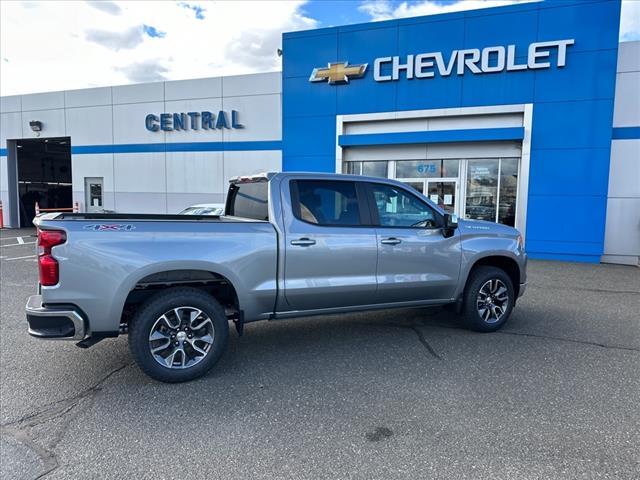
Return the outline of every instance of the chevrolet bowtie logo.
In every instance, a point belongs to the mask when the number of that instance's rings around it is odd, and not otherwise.
[[[337,62],[335,63],[329,63],[327,68],[315,68],[312,73],[309,79],[310,82],[321,82],[328,81],[329,84],[349,83],[349,78],[359,78],[365,75],[367,64],[353,65],[349,65],[348,62]]]

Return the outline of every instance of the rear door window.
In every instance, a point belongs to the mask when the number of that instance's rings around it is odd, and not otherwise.
[[[298,219],[308,223],[326,226],[358,226],[363,224],[355,182],[319,180],[296,180],[292,186],[292,197],[294,208],[294,214]]]
[[[257,182],[237,183],[232,185],[228,202],[228,215],[266,221],[268,220],[268,181]]]

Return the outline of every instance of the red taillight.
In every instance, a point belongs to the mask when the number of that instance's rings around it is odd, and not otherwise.
[[[66,241],[66,235],[64,231],[52,230],[38,230],[38,246],[42,247],[45,249],[49,249],[54,246],[62,244]]]
[[[40,283],[44,286],[52,286],[57,284],[59,280],[59,272],[58,263],[55,258],[50,255],[40,255],[39,258],[39,271]]]
[[[46,286],[51,286],[56,285],[59,281],[59,265],[57,261],[51,254],[52,247],[65,243],[66,239],[66,232],[55,230],[38,230],[38,253],[39,277],[41,285]]]

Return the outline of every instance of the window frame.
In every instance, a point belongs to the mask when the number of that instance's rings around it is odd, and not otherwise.
[[[293,215],[295,219],[308,225],[312,225],[316,227],[366,228],[371,228],[373,223],[366,190],[363,182],[351,180],[331,179],[315,179],[311,178],[294,179],[290,180],[289,186],[291,201]],[[299,197],[299,182],[315,182],[336,183],[336,182],[353,184],[356,195],[356,199],[358,206],[360,220],[360,224],[356,225],[348,224],[324,223],[323,224],[310,222],[302,218]]]
[[[372,220],[376,228],[424,230],[433,230],[442,229],[444,226],[444,217],[440,212],[419,196],[415,194],[408,189],[404,187],[393,184],[378,182],[374,182],[366,181],[365,184],[369,209]],[[374,189],[375,184],[390,188],[395,188],[401,191],[407,195],[413,197],[418,201],[424,204],[427,208],[433,212],[436,223],[436,227],[404,226],[399,226],[381,225],[379,215],[377,204],[375,200]]]

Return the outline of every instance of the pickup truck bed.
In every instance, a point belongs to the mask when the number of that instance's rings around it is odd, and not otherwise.
[[[259,319],[268,318],[273,311],[276,291],[277,245],[275,228],[268,222],[242,218],[176,215],[84,214],[50,214],[40,217],[36,222],[39,228],[65,228],[67,242],[53,248],[60,263],[59,285],[65,287],[40,287],[47,304],[75,305],[82,315],[91,318],[83,335],[75,334],[75,338],[93,336],[110,336],[118,333],[125,304],[140,295],[141,288],[159,282],[158,276],[170,271],[175,273],[165,285],[195,283],[208,284],[230,282],[242,297],[243,310],[252,318]],[[202,272],[195,282],[193,272]]]

